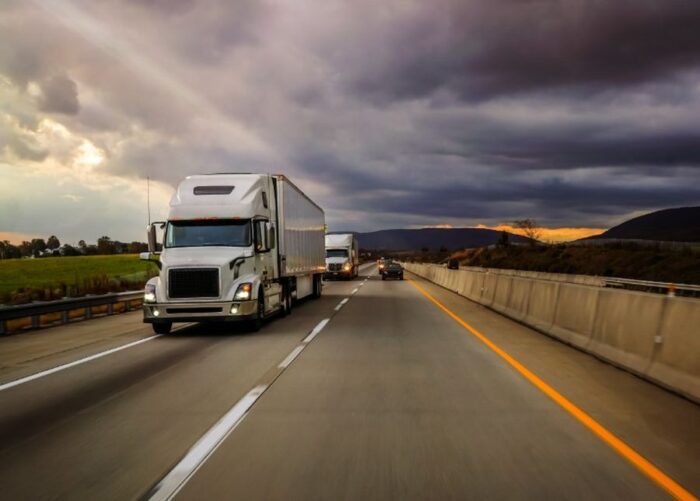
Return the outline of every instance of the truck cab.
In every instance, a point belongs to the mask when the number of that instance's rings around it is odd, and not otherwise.
[[[256,331],[263,319],[275,313],[290,313],[293,298],[320,294],[322,257],[323,211],[307,198],[297,196],[301,192],[284,177],[264,174],[223,174],[190,176],[181,182],[171,200],[168,220],[149,225],[149,252],[141,258],[156,261],[160,273],[147,283],[144,298],[144,322],[151,323],[157,333],[168,333],[175,322],[228,321],[248,321]],[[311,214],[309,223],[316,219],[317,226],[310,225],[290,243],[289,222],[304,216],[299,211]],[[159,227],[163,231],[162,252],[156,253],[156,232]]]
[[[358,276],[359,272],[359,260],[357,239],[354,234],[327,234],[325,238],[326,260],[325,278],[354,278]]]

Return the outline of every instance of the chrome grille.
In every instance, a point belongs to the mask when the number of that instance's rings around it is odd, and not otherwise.
[[[219,270],[216,268],[205,268],[183,269],[169,269],[169,298],[219,298]]]

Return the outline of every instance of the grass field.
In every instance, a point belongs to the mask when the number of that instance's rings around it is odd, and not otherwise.
[[[157,270],[154,264],[139,260],[137,254],[66,257],[0,260],[0,302],[25,302],[23,297],[16,301],[17,297],[31,295],[31,299],[51,299],[60,294],[79,295],[86,293],[95,293],[141,287],[148,277],[153,276]]]

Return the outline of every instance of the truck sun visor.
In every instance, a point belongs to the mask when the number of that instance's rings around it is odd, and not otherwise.
[[[235,186],[213,186],[196,186],[193,191],[195,195],[226,195],[230,194],[233,190]]]

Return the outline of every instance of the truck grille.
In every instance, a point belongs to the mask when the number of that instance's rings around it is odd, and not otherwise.
[[[331,271],[342,271],[342,264],[338,263],[330,263],[328,268],[330,272]]]
[[[169,298],[193,298],[210,297],[214,298],[219,297],[219,270],[215,268],[198,268],[194,269],[169,269]]]

